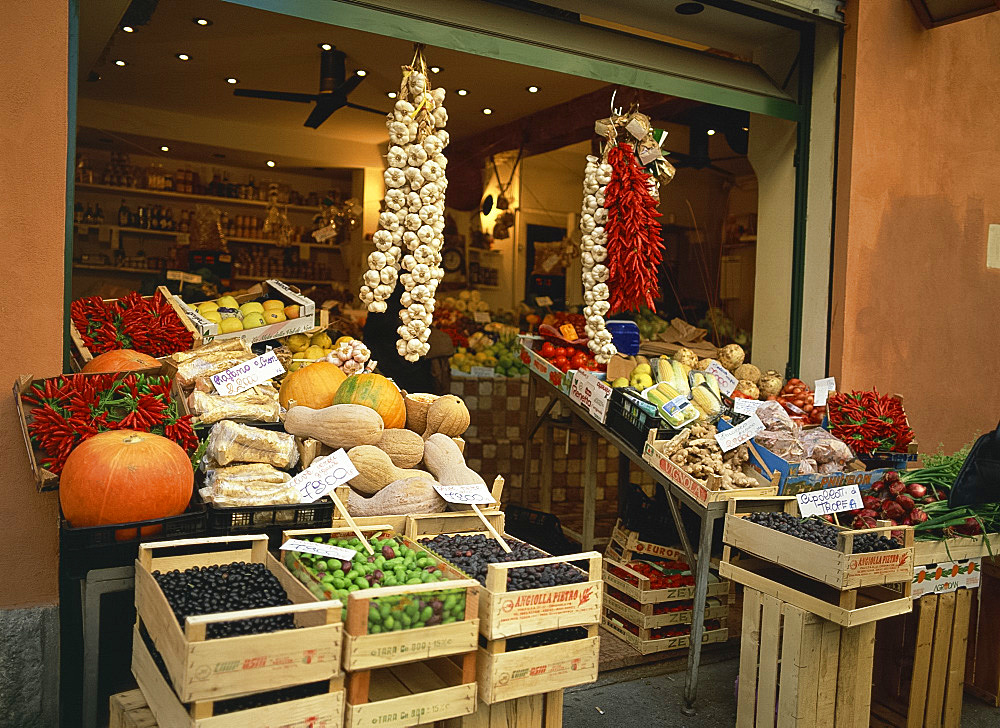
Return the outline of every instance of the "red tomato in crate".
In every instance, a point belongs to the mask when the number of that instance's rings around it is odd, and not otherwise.
[[[571,352],[572,350],[565,347],[560,346],[555,348],[554,353],[554,357],[567,357],[571,356]]]
[[[550,359],[556,355],[556,348],[551,342],[545,341],[540,350],[540,354],[543,358]]]
[[[552,364],[562,372],[566,372],[570,367],[570,361],[565,355],[561,355],[556,357],[552,360]]]
[[[571,364],[571,368],[577,369],[581,369],[586,367],[589,361],[589,357],[584,353],[579,351],[574,354],[570,360]]]

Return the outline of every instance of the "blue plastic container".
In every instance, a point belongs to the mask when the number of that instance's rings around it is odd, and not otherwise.
[[[633,356],[639,353],[640,339],[639,329],[634,321],[607,321],[607,328],[611,333],[613,338],[613,342],[618,352],[627,355]]]

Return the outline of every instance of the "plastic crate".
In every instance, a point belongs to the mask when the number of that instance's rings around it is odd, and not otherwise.
[[[282,530],[331,526],[335,507],[331,499],[325,497],[312,503],[232,507],[221,507],[211,503],[207,504],[208,535],[217,536],[263,533],[268,534],[274,546],[280,545],[280,534]]]
[[[505,529],[508,534],[527,542],[553,555],[564,555],[578,552],[578,547],[567,539],[562,530],[560,519],[553,514],[526,508],[509,503],[505,508]]]
[[[179,515],[130,523],[85,527],[72,527],[61,517],[60,538],[60,565],[63,576],[71,578],[84,578],[89,570],[131,566],[137,557],[139,544],[143,542],[196,538],[207,535],[207,516],[205,506],[196,495],[184,513]]]
[[[642,452],[650,430],[659,430],[665,433],[664,438],[669,439],[674,431],[669,428],[661,427],[663,421],[656,412],[655,406],[642,398],[636,389],[629,387],[623,387],[613,390],[608,410],[606,424],[608,428],[624,440],[637,452]]]

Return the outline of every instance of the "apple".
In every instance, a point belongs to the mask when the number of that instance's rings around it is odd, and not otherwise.
[[[206,313],[215,311],[220,307],[217,303],[213,301],[208,301],[197,304],[197,310],[203,315]]]
[[[239,305],[238,301],[232,296],[223,296],[216,300],[217,308],[229,308],[238,309]]]
[[[250,313],[257,313],[264,314],[264,307],[258,302],[249,302],[243,304],[238,308],[245,318]]]
[[[299,312],[300,306],[296,304],[292,305],[284,306],[284,312],[286,319],[294,319],[299,317]]]
[[[268,299],[270,300],[265,300],[262,304],[264,311],[268,310],[275,309],[279,310],[284,309],[285,305],[286,305],[284,301],[275,299]]]
[[[212,310],[208,311],[202,312],[202,317],[207,320],[214,323],[219,324],[221,323],[223,319],[221,314],[216,310]]]
[[[277,309],[278,310],[273,309],[269,310],[264,310],[263,316],[266,324],[270,325],[271,324],[278,323],[286,321],[286,317],[283,310]]]
[[[263,314],[259,312],[251,312],[243,316],[243,328],[247,329],[260,327],[265,325],[265,320]]]

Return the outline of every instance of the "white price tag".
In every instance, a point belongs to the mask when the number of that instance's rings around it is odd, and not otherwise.
[[[757,434],[763,431],[765,427],[761,420],[754,414],[742,423],[731,428],[725,431],[717,431],[715,435],[717,441],[721,449],[725,452],[727,452],[750,440]]]
[[[359,474],[344,449],[340,449],[328,456],[314,460],[312,464],[293,478],[290,483],[299,490],[302,502],[313,502],[324,496],[340,485],[348,482]]]
[[[815,381],[813,406],[825,406],[827,402],[828,394],[836,391],[836,384],[834,376],[821,379]]]
[[[473,315],[474,321],[478,323],[491,323],[491,318],[489,312],[483,311],[476,311]]]
[[[470,376],[481,378],[495,378],[495,368],[491,367],[474,366],[470,368]]]
[[[735,377],[718,362],[713,359],[706,369],[706,374],[714,375],[719,384],[720,390],[729,397],[736,388],[739,381]]]
[[[311,236],[318,242],[323,242],[335,236],[337,231],[336,227],[332,225],[329,225],[311,232]]]
[[[357,553],[356,550],[347,548],[297,539],[288,539],[279,549],[313,554],[324,557],[338,559],[348,561],[352,560]]]
[[[433,487],[443,499],[451,503],[462,504],[474,504],[479,505],[492,504],[496,502],[487,488],[484,484],[456,485],[442,485],[434,482]]]
[[[202,276],[197,274],[174,270],[168,270],[166,273],[166,280],[178,280],[185,283],[198,284],[202,282]]]
[[[859,486],[855,484],[853,485],[826,489],[804,493],[800,493],[796,495],[800,512],[803,517],[832,514],[850,510],[855,510],[864,508]]]
[[[269,351],[262,355],[217,374],[212,375],[211,379],[220,395],[227,396],[237,395],[259,384],[285,372],[274,351]]]
[[[605,382],[599,379],[597,375],[590,371],[584,370],[576,370],[569,395],[572,400],[588,411],[590,415],[603,424],[606,420],[608,406],[611,395],[611,387]]]
[[[538,296],[535,300],[536,305],[542,307],[549,307],[553,305],[553,302],[551,298],[546,296]]]
[[[758,407],[763,404],[763,401],[758,400],[754,400],[738,397],[733,399],[733,412],[741,414],[746,414],[750,415],[755,413]]]

